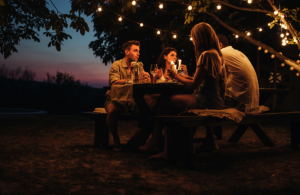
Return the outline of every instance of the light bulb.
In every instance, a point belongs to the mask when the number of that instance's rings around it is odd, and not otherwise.
[[[300,60],[295,61],[298,63],[300,63]]]
[[[281,18],[284,18],[284,14],[281,14]]]
[[[219,10],[221,9],[221,5],[219,3],[217,6],[218,11]]]
[[[173,37],[175,40],[177,37],[177,35],[174,34]]]
[[[286,42],[282,42],[282,45],[285,46],[286,46]]]
[[[249,0],[247,1],[249,5],[250,4],[252,3],[252,0]]]
[[[280,55],[282,55],[282,52],[279,52]]]
[[[296,75],[298,78],[300,74],[298,73],[296,73]]]
[[[264,50],[264,53],[268,53],[268,50]]]
[[[237,38],[240,36],[236,35],[234,36]]]
[[[162,2],[159,6],[160,9],[163,9],[163,5]]]
[[[281,63],[281,66],[284,67],[286,65],[283,63]]]
[[[190,4],[188,7],[188,10],[192,10],[192,6]]]
[[[190,40],[193,41],[193,39],[194,38],[190,37]]]
[[[293,71],[294,69],[294,67],[290,67],[290,70]]]
[[[102,11],[102,7],[99,7],[98,10],[100,13]]]
[[[117,19],[120,21],[122,21],[122,17],[121,16]]]
[[[259,28],[260,33],[262,30],[262,28]]]
[[[261,47],[258,47],[258,50],[261,50]]]
[[[157,34],[159,35],[161,33],[158,29]]]
[[[277,9],[275,12],[274,10],[274,14],[277,15],[278,13]]]
[[[289,41],[287,40],[284,42],[289,43]]]
[[[295,37],[294,40],[295,44],[297,41],[297,39]],[[300,54],[299,55],[300,57]]]
[[[271,26],[271,23],[268,23],[268,26]]]
[[[136,5],[136,1],[134,1],[136,0],[132,1],[132,5]]]
[[[284,29],[287,29],[287,26],[285,24]]]
[[[289,36],[289,33],[287,31],[286,36]]]
[[[282,32],[280,36],[281,37],[282,37],[283,39],[284,35]]]
[[[275,58],[275,54],[274,56],[272,53],[271,58]]]
[[[140,23],[140,26],[143,27],[143,23]]]
[[[247,36],[250,36],[252,34],[249,32],[247,32]]]

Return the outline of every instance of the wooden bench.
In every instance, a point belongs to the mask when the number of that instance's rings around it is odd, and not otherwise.
[[[214,117],[204,116],[153,116],[149,117],[149,121],[158,121],[163,125],[167,125],[169,130],[167,134],[168,144],[168,161],[173,162],[178,160],[182,160],[188,167],[192,167],[193,145],[193,138],[195,129],[200,126],[212,126],[235,125],[239,125],[235,132],[233,134],[228,141],[231,142],[237,143],[242,136],[249,127],[253,128],[252,129],[263,143],[267,146],[274,146],[273,142],[269,138],[262,128],[259,123],[266,122],[289,121],[291,125],[291,147],[296,148],[300,143],[300,114],[299,110],[294,112],[263,113],[259,114],[246,114],[242,121],[238,123],[224,119]]]

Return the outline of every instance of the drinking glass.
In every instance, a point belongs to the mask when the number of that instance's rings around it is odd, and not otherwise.
[[[153,77],[157,74],[158,68],[157,64],[151,64],[150,69],[150,73],[151,73]]]
[[[125,83],[128,84],[132,84],[132,75],[130,71],[128,70],[126,70],[126,79]]]

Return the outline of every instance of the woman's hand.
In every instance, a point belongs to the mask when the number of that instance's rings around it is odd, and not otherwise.
[[[140,75],[145,82],[147,83],[151,83],[151,81],[150,74],[147,72],[144,71],[140,73]]]
[[[180,66],[185,75],[189,76],[188,75],[187,69],[186,65],[181,64],[181,66]]]
[[[167,71],[167,75],[173,79],[173,78],[177,77],[177,73],[176,75],[175,71],[168,69]]]

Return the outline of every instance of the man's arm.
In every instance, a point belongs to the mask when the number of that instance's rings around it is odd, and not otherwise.
[[[115,85],[125,84],[125,79],[120,79],[120,64],[119,66],[118,62],[114,62],[111,67],[110,71],[109,72],[109,82],[110,86]]]

